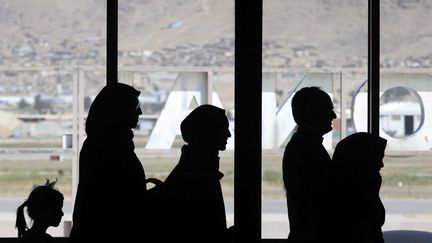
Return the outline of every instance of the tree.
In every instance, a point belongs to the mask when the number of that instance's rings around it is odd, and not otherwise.
[[[32,106],[23,98],[22,97],[18,103],[18,108],[22,110],[30,108]]]
[[[51,111],[52,109],[51,104],[46,100],[44,100],[40,94],[37,94],[34,98],[34,109],[40,113],[46,113]]]

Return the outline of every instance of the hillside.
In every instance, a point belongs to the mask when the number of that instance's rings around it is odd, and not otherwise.
[[[176,66],[232,66],[234,58],[234,0],[129,0],[119,2],[119,64],[124,66],[133,65]],[[263,51],[265,67],[286,67],[365,68],[367,63],[367,1],[351,0],[264,0],[264,36]],[[0,27],[2,31],[0,42],[0,66],[102,65],[105,63],[106,33],[106,0],[0,0]],[[383,67],[400,67],[427,68],[431,67],[432,51],[430,44],[432,40],[432,2],[428,0],[381,0],[381,54]]]

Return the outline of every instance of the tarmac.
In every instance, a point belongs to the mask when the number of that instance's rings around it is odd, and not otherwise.
[[[383,231],[394,230],[416,230],[432,232],[432,200],[428,199],[393,199],[389,200],[383,200],[387,212],[386,217],[386,222],[383,227]],[[282,239],[287,238],[289,230],[288,217],[287,219],[286,208],[284,200],[264,200],[262,209],[262,238],[278,238]],[[23,199],[17,198],[0,198],[0,237],[16,237],[18,231],[14,228],[15,218],[15,211]],[[62,223],[57,227],[52,227],[48,229],[48,233],[56,237],[67,236],[70,229],[70,222],[72,217],[71,212],[71,206],[70,202],[65,202],[64,209],[65,214]],[[233,211],[233,201],[226,201],[227,220],[228,226],[233,225],[234,216]]]

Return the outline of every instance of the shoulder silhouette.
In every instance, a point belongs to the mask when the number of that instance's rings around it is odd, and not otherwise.
[[[51,182],[47,179],[45,185],[36,186],[22,205],[17,208],[16,227],[18,231],[18,237],[22,243],[48,243],[52,241],[52,237],[48,234],[46,232],[49,227],[56,227],[59,225],[64,214],[62,210],[64,197],[59,191],[54,188],[56,181]],[[28,215],[33,222],[32,227],[29,229],[26,222],[24,214],[24,209],[26,206]]]

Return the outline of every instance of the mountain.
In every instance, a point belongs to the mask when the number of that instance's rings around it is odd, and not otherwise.
[[[234,66],[234,0],[129,0],[119,2],[119,65],[186,66]],[[264,0],[263,31],[263,54],[265,67],[332,68],[367,68],[367,0]],[[106,0],[0,0],[0,27],[2,31],[0,41],[0,66],[23,66],[104,65],[106,56]],[[405,67],[416,68],[431,68],[432,46],[432,0],[381,0],[381,52],[382,66],[389,68]]]

